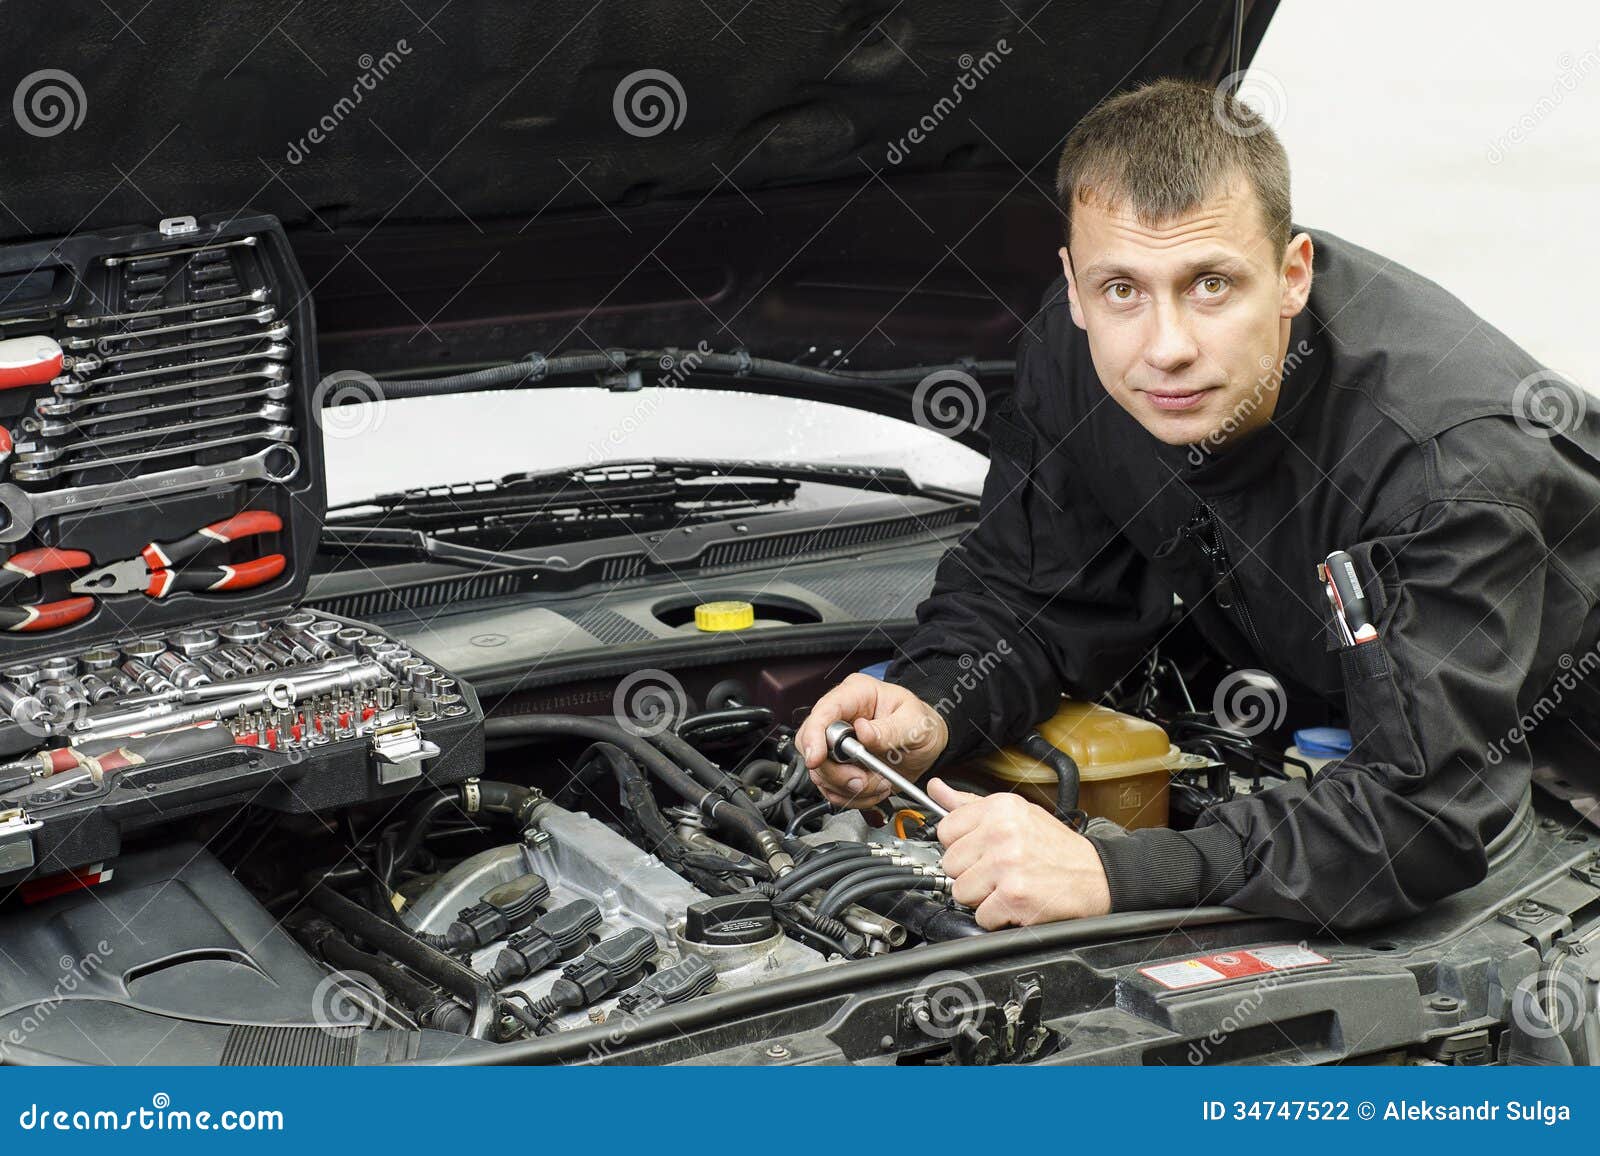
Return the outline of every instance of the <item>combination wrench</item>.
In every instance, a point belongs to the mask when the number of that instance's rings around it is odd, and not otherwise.
[[[251,421],[262,421],[271,424],[282,424],[290,419],[292,411],[288,406],[268,401],[253,410],[189,420],[165,425],[146,427],[55,443],[43,447],[32,442],[16,444],[14,460],[18,465],[34,466],[54,462],[66,455],[88,451],[98,451],[110,446],[120,446],[149,439],[176,437]]]
[[[256,481],[283,484],[293,480],[300,472],[300,456],[292,445],[275,444],[254,454],[228,462],[181,467],[114,481],[33,494],[12,483],[0,483],[0,508],[9,520],[0,528],[0,543],[16,542],[28,536],[41,518],[86,508],[137,501],[148,501],[177,493],[193,491],[235,482]],[[284,463],[276,469],[273,461]]]
[[[10,474],[17,482],[37,482],[50,480],[64,473],[142,463],[154,458],[185,455],[257,441],[266,441],[281,444],[293,441],[297,433],[292,426],[269,425],[262,429],[183,445],[145,448],[135,452],[102,458],[78,459],[51,466],[16,466]],[[36,499],[45,495],[35,495]]]

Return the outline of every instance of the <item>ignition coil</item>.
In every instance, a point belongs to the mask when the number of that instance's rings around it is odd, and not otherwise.
[[[658,971],[624,993],[618,1000],[618,1010],[630,1014],[644,1014],[672,1004],[676,1004],[705,993],[716,980],[716,971],[709,961],[697,954],[687,954],[678,964]]]
[[[633,928],[600,942],[565,967],[549,993],[532,1006],[536,1015],[551,1017],[561,1011],[588,1007],[613,992],[637,981],[657,948],[654,936],[644,928]]]
[[[528,926],[538,914],[540,906],[549,895],[548,885],[540,875],[529,873],[495,887],[484,893],[480,902],[461,910],[443,934],[418,933],[418,938],[441,951],[463,952],[482,947]]]
[[[569,959],[583,949],[590,935],[601,923],[601,912],[591,900],[579,899],[553,910],[537,919],[532,927],[511,937],[491,968],[488,978],[499,988],[542,970],[555,962]]]

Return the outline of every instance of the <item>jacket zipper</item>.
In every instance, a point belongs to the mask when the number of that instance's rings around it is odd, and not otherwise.
[[[1204,500],[1198,499],[1188,522],[1181,529],[1180,533],[1193,538],[1211,566],[1219,609],[1236,611],[1248,638],[1259,656],[1265,656],[1265,651],[1243,592],[1234,574],[1234,568],[1214,512]]]

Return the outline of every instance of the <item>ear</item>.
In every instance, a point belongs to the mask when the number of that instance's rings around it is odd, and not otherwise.
[[[1305,308],[1312,284],[1314,249],[1313,242],[1309,235],[1303,232],[1292,238],[1284,253],[1281,275],[1284,289],[1280,314],[1283,319],[1293,319]]]
[[[1062,246],[1058,251],[1067,285],[1068,291],[1069,310],[1075,324],[1081,329],[1087,329],[1081,309],[1069,251],[1066,246]]]

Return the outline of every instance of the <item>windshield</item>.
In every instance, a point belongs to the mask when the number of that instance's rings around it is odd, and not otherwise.
[[[731,391],[676,388],[617,393],[590,387],[559,388],[364,402],[323,411],[329,505],[352,503],[376,494],[420,487],[494,479],[506,474],[638,459],[698,457],[810,463],[854,463],[902,468],[919,484],[979,493],[987,466],[987,458],[933,430],[846,406]]]

